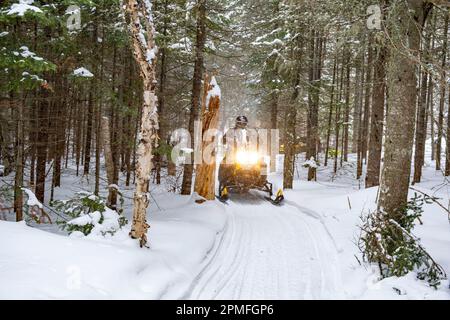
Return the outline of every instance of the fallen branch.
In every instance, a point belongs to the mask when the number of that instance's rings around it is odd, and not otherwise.
[[[396,221],[390,218],[389,222],[391,223],[399,229],[403,234],[411,239],[415,242],[417,246],[422,252],[431,262],[440,273],[443,278],[446,279],[447,277],[446,273],[440,264],[438,264],[420,243],[420,239],[419,239],[415,236],[406,230]]]
[[[428,194],[413,187],[410,187],[410,189],[423,195],[427,197],[432,201],[442,208],[443,210],[447,212],[448,216],[449,224],[450,222],[450,210],[444,207],[436,198],[429,195]]]

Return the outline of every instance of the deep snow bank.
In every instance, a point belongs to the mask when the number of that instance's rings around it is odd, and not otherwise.
[[[361,224],[360,217],[362,213],[366,214],[376,208],[376,201],[378,188],[374,188],[357,191],[350,191],[335,185],[306,182],[297,182],[294,191],[286,192],[286,198],[296,203],[303,211],[319,218],[326,227],[334,241],[339,254],[340,267],[344,285],[342,289],[345,296],[350,299],[441,299],[450,300],[449,280],[444,280],[438,291],[429,287],[426,282],[417,280],[414,272],[402,278],[391,277],[380,281],[378,267],[360,263],[361,255],[356,245],[359,233],[357,226]],[[414,230],[414,234],[420,238],[423,245],[433,257],[445,270],[448,276],[450,275],[450,225],[445,211],[435,204],[424,205],[423,225],[418,224]],[[448,198],[443,194],[437,194],[431,190],[418,187],[421,191],[441,197],[441,203],[448,203]],[[415,192],[411,192],[409,197],[413,197]],[[336,196],[327,196],[334,193]]]
[[[122,230],[110,238],[96,237],[79,239],[50,233],[29,227],[22,223],[0,221],[0,299],[26,298],[25,299],[141,299],[176,298],[184,295],[186,290],[199,272],[225,225],[226,217],[220,204],[212,203],[200,206],[190,202],[178,208],[151,215],[150,222],[152,227],[149,233],[150,250],[140,249],[137,243],[128,237],[129,227]]]

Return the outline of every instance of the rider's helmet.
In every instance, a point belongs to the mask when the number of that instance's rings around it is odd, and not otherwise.
[[[248,124],[248,120],[246,116],[240,116],[236,118],[236,128],[242,129],[246,128]]]

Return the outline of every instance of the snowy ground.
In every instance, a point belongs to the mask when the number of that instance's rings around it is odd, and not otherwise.
[[[412,274],[402,278],[391,278],[380,281],[376,267],[359,263],[360,255],[356,244],[360,214],[374,208],[377,189],[360,190],[359,183],[354,177],[354,158],[334,176],[328,168],[319,168],[318,183],[305,181],[306,170],[299,165],[293,191],[286,192],[286,204],[276,207],[263,200],[256,191],[246,196],[234,196],[228,205],[217,202],[199,205],[190,197],[184,197],[166,192],[168,186],[154,187],[155,200],[149,210],[151,228],[149,232],[150,250],[139,248],[136,242],[128,238],[129,225],[111,238],[95,237],[80,238],[68,237],[52,225],[28,227],[24,223],[0,222],[0,298],[57,299],[181,299],[450,299],[449,284],[446,280],[438,290],[431,289]],[[417,227],[415,232],[432,255],[450,275],[450,225],[445,212],[436,205],[429,205],[425,209],[422,225]],[[416,187],[440,198],[446,207],[450,198],[449,188],[441,174],[436,172],[430,162],[425,169],[424,182]],[[69,168],[64,176],[63,189],[56,190],[55,199],[67,198],[75,191],[90,188],[87,181],[73,178]],[[123,188],[126,197],[125,210],[127,216],[131,214],[131,188]],[[280,186],[281,174],[274,174],[270,180]]]

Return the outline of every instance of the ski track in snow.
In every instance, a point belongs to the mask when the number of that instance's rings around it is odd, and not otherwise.
[[[193,282],[185,298],[192,299],[234,299],[337,299],[342,298],[342,286],[338,258],[338,251],[334,242],[318,214],[288,202],[281,206],[274,206],[252,194],[243,198],[230,201],[226,207],[228,216],[227,224],[217,245],[200,273]]]

